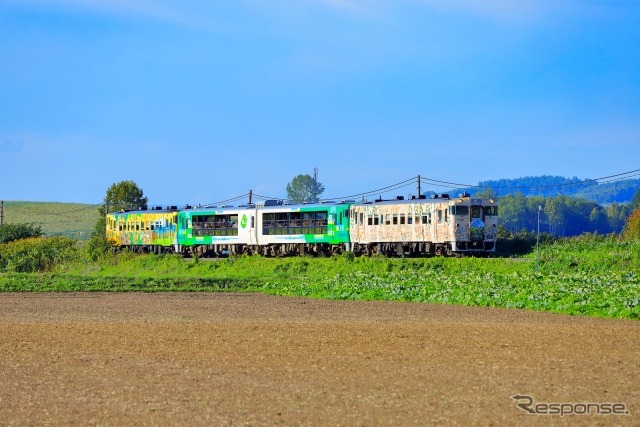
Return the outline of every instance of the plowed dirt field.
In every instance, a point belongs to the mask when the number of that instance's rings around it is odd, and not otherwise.
[[[148,294],[71,293],[67,294],[0,294],[0,425],[414,425],[508,425],[519,424],[640,425],[640,322],[584,318],[517,310],[406,303],[328,301],[249,294],[158,293]],[[538,403],[623,403],[629,415],[532,415],[516,406],[516,394],[528,395]]]

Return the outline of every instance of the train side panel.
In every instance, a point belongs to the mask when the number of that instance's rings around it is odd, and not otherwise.
[[[141,248],[155,248],[159,247],[164,248],[171,247],[177,244],[177,218],[178,214],[177,211],[133,211],[131,212],[122,212],[112,213],[107,215],[107,225],[106,234],[107,238],[114,240],[118,246],[124,247]]]
[[[474,199],[467,197],[452,199],[447,198],[423,199],[407,201],[388,201],[355,204],[351,207],[350,226],[350,236],[355,252],[362,252],[367,254],[406,255],[435,254],[450,255],[454,253],[477,252],[494,252],[497,233],[497,206],[492,199]]]
[[[179,244],[178,251],[201,255],[211,255],[218,256],[224,253],[230,254],[243,253],[245,245],[249,245],[248,216],[254,211],[244,208],[198,208],[179,211],[178,219],[179,227],[178,240]]]
[[[314,252],[328,253],[341,251],[349,241],[348,204],[316,204],[312,205],[286,205],[263,207],[257,208],[256,227],[256,237],[259,247],[258,252],[267,255],[279,255],[295,253]]]

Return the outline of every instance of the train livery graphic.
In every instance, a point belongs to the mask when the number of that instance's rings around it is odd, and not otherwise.
[[[188,207],[179,210],[176,206],[146,210],[113,212],[107,215],[106,237],[117,242],[117,246],[138,252],[164,253],[169,252],[187,255],[210,256],[225,256],[231,254],[259,254],[265,256],[281,256],[305,254],[326,255],[350,251],[357,255],[419,256],[432,255],[489,254],[496,250],[498,206],[492,198],[472,198],[467,193],[451,199],[447,194],[427,199],[423,196],[406,200],[401,197],[391,200],[377,200],[373,202],[326,202],[315,204],[287,204],[277,200],[268,200],[262,205]]]

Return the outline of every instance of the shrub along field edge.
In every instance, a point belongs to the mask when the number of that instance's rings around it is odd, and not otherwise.
[[[138,291],[145,292],[261,292],[269,294],[334,299],[407,301],[532,309],[570,314],[617,318],[640,319],[640,242],[625,242],[610,238],[589,237],[552,242],[541,247],[539,257],[539,271],[536,271],[535,253],[519,259],[499,258],[441,258],[399,259],[354,257],[350,254],[328,258],[301,257],[268,259],[257,256],[214,260],[184,259],[178,256],[137,255],[128,253],[107,256],[95,262],[80,253],[63,257],[53,273],[30,273],[8,272],[0,274],[0,292]]]

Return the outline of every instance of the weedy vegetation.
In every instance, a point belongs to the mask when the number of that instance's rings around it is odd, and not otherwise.
[[[125,252],[117,254],[105,251],[100,254],[86,242],[79,243],[62,237],[30,239],[0,245],[0,291],[37,292],[62,291],[223,292],[261,292],[269,294],[334,299],[407,301],[517,308],[613,318],[640,319],[640,241],[621,241],[617,237],[589,236],[545,242],[540,248],[537,272],[535,251],[521,258],[413,258],[355,257],[350,253],[327,258],[297,257],[288,258],[236,257],[212,260],[194,258],[188,259],[173,255],[141,255]]]

